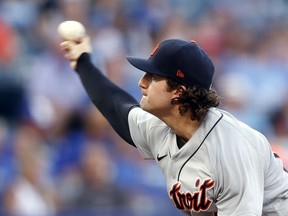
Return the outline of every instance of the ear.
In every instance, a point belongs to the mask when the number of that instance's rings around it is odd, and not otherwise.
[[[173,97],[174,98],[180,97],[187,89],[185,86],[181,85],[180,85],[173,91],[175,91]]]

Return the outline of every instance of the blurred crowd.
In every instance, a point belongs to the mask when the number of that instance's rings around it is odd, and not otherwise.
[[[76,73],[72,70],[60,49],[61,38],[57,35],[57,27],[63,20],[76,20],[82,22],[86,27],[93,44],[93,61],[110,79],[133,95],[136,99],[140,99],[141,95],[137,83],[142,74],[127,63],[125,56],[148,57],[154,46],[164,39],[171,38],[193,39],[207,51],[215,64],[216,72],[214,79],[214,87],[222,98],[221,107],[227,110],[244,122],[263,133],[269,140],[273,149],[282,159],[285,167],[288,167],[288,5],[288,0],[244,0],[238,1],[224,0],[39,0],[0,0],[0,211],[0,215],[27,216],[66,216],[97,215],[138,216],[178,215],[167,195],[163,176],[153,161],[144,161],[135,149],[120,139],[107,122],[89,100]]]

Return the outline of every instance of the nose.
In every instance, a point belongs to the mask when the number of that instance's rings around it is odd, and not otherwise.
[[[149,83],[147,79],[147,74],[144,74],[140,79],[138,83],[138,85],[140,88],[144,88],[144,89],[148,87]]]

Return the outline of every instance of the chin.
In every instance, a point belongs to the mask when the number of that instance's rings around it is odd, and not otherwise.
[[[140,101],[140,106],[143,110],[145,106],[145,102],[142,96],[142,99]]]
[[[140,106],[142,110],[143,109],[145,111],[149,112],[149,110],[146,104],[145,105],[145,101],[144,103],[142,99],[140,102]]]
[[[147,99],[146,101],[144,97],[144,99],[142,98],[140,102],[140,105],[141,109],[152,114],[153,114],[153,110],[149,103],[147,103]]]
[[[140,103],[140,107],[144,110],[147,111],[145,108],[145,104],[141,101]]]

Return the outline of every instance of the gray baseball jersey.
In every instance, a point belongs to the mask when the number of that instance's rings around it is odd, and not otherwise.
[[[139,151],[145,159],[155,159],[162,171],[166,179],[168,195],[178,209],[189,215],[246,215],[275,215],[288,216],[288,174],[284,171],[282,161],[275,158],[268,142],[262,134],[239,121],[227,112],[214,108],[210,109],[201,125],[191,139],[179,150],[176,135],[169,127],[156,117],[139,108],[135,108],[130,111],[128,118],[131,136]]]

